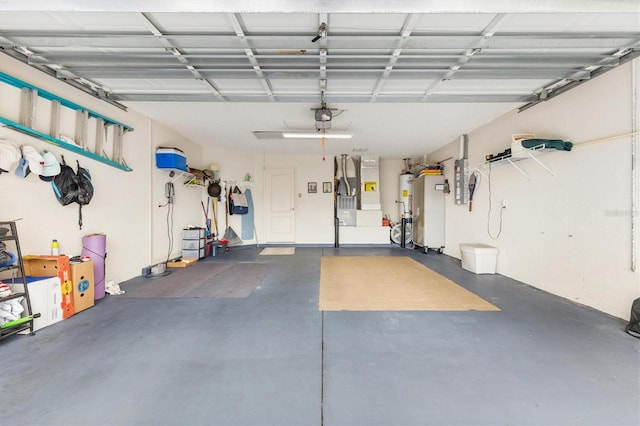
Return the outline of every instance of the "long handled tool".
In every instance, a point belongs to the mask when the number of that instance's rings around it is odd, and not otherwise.
[[[209,236],[211,232],[210,227],[210,221],[208,217],[208,209],[205,209],[205,206],[203,201],[201,201],[201,206],[205,217],[206,229],[206,235]]]
[[[473,211],[472,210],[472,203],[473,195],[475,191],[476,187],[479,182],[478,176],[475,172],[470,175],[468,184],[469,192],[469,212]]]
[[[217,198],[213,197],[211,200],[212,212],[212,217],[213,223],[215,226],[215,231],[214,236],[216,237],[219,235],[218,224],[216,206],[217,202]]]
[[[7,322],[1,325],[0,326],[3,329],[13,327],[27,322],[36,318],[38,318],[42,315],[39,313],[35,313],[37,314],[30,315],[23,317],[19,318],[19,319]]]
[[[209,215],[209,211],[210,197],[207,198],[206,211],[205,213],[206,217],[206,227],[208,231],[208,234],[211,235],[212,233],[212,220],[210,216]]]
[[[222,238],[228,241],[228,248],[236,245],[241,245],[242,241],[235,231],[232,228],[229,223],[229,203],[230,205],[229,197],[232,192],[232,188],[229,188],[229,195],[227,195],[227,204],[225,209],[226,219],[226,224],[227,228]]]

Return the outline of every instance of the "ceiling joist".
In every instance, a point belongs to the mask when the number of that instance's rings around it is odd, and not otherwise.
[[[185,1],[117,1],[106,2],[83,1],[29,2],[0,0],[0,50],[73,84],[88,87],[87,91],[109,101],[172,100],[263,102],[534,102],[563,87],[572,87],[621,64],[622,55],[640,48],[640,5],[635,1],[610,1],[596,9],[592,1],[464,1],[348,2],[342,1]]]

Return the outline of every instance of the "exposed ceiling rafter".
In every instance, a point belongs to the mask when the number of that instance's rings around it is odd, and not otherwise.
[[[246,37],[244,27],[242,23],[242,17],[238,14],[229,14],[229,18],[232,24],[237,37],[240,39],[244,46],[243,50],[247,58],[258,78],[260,83],[262,86],[269,101],[275,101],[272,88],[268,80],[266,79],[254,52],[249,42]]]
[[[405,45],[410,36],[413,29],[418,19],[418,15],[410,14],[406,18],[401,31],[401,38],[398,43],[398,46],[394,49],[382,76],[378,80],[373,90],[371,100],[373,103],[380,93],[383,87],[390,75],[392,70],[397,63]]]
[[[107,5],[69,0],[56,3],[44,16],[31,11],[31,1],[19,12],[10,12],[17,3],[0,0],[0,8],[8,18],[0,26],[0,48],[37,68],[82,86],[99,97],[112,100],[181,100],[245,102],[318,102],[456,102],[462,99],[486,102],[515,102],[537,100],[573,82],[584,81],[621,64],[619,53],[640,46],[640,31],[632,14],[620,14],[630,3],[618,2],[604,13],[581,16],[547,17],[549,22],[539,26],[540,15],[533,15],[530,10],[566,13],[589,9],[580,2],[537,2],[536,7],[520,2],[493,2],[493,13],[478,13],[476,2],[466,1],[464,13],[448,9],[447,2],[408,2],[397,8],[406,12],[386,15],[373,13],[382,2],[359,1],[359,15],[339,13],[341,2],[325,2],[305,12],[281,13],[287,10],[295,11],[303,2],[270,2],[274,13],[262,13],[260,2],[181,2],[181,12],[171,12],[174,2],[112,2]],[[99,20],[94,13],[56,11],[74,6],[107,12],[108,19],[118,19],[118,25]],[[150,8],[130,13],[127,8],[137,6]],[[156,6],[167,13],[154,13]],[[234,11],[222,13],[233,4]],[[335,10],[323,10],[329,3]]]
[[[153,35],[161,44],[163,48],[179,61],[192,75],[217,97],[222,97],[219,91],[214,84],[202,75],[184,56],[181,51],[172,44],[159,29],[158,26],[148,14],[140,13],[138,15],[142,23]]]

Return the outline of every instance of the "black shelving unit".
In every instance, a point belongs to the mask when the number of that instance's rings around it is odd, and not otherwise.
[[[0,221],[0,241],[7,243],[8,252],[15,248],[16,262],[12,265],[0,267],[0,276],[10,274],[15,284],[15,278],[21,278],[24,284],[22,292],[15,292],[9,296],[0,298],[0,302],[3,302],[22,297],[24,297],[26,308],[22,315],[21,319],[2,325],[0,329],[0,341],[12,335],[25,331],[29,331],[30,336],[34,334],[34,319],[40,316],[40,314],[33,314],[32,311],[28,288],[22,255],[15,221]]]

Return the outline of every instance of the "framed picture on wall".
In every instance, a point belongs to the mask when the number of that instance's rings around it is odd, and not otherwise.
[[[317,182],[308,182],[308,193],[317,193]]]
[[[323,182],[323,193],[331,193],[332,191],[332,183],[330,182]]]

